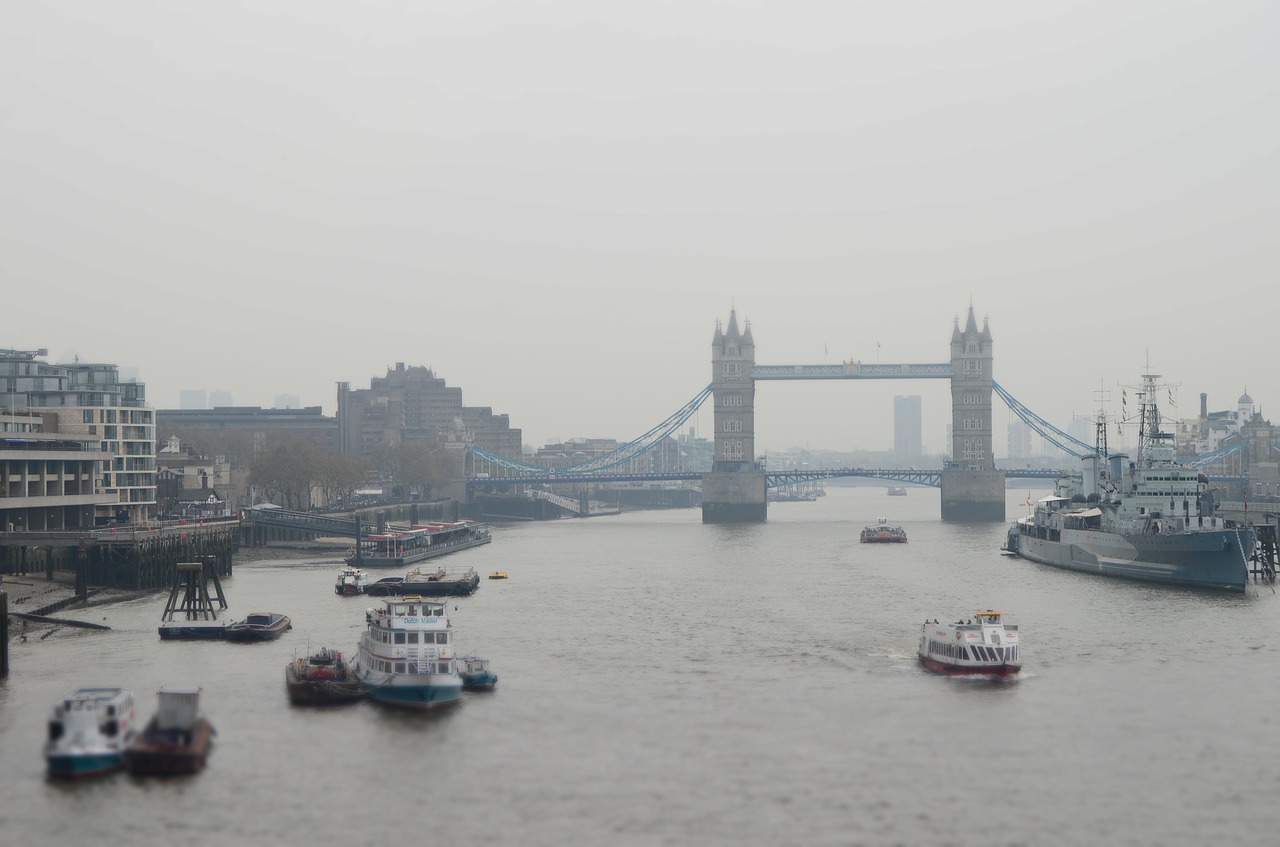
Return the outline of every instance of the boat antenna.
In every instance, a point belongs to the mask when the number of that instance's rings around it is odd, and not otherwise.
[[[1100,460],[1105,462],[1108,457],[1107,431],[1106,433],[1107,418],[1105,407],[1106,402],[1110,397],[1110,392],[1101,387],[1094,395],[1098,403],[1098,411],[1095,423],[1095,450]]]

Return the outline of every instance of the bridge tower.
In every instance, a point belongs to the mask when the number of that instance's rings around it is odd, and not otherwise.
[[[718,320],[712,343],[712,389],[714,437],[714,458],[711,472],[703,476],[703,523],[743,523],[764,522],[767,518],[765,469],[756,461],[754,438],[754,381],[755,347],[748,321],[744,331],[739,331],[735,310],[731,310],[728,326],[723,332]]]
[[[941,475],[941,497],[942,519],[954,521],[1005,521],[1005,473],[994,466],[992,412],[993,372],[992,338],[987,321],[978,329],[972,307],[970,307],[965,328],[962,332],[957,318],[951,339],[952,387],[952,459],[944,468]]]

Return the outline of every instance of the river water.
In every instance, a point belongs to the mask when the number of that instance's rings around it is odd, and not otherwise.
[[[333,591],[339,557],[271,559],[240,565],[225,583],[233,619],[260,609],[291,614],[294,630],[267,644],[160,642],[156,631],[164,595],[96,608],[111,632],[59,629],[47,639],[12,645],[10,679],[0,684],[0,831],[6,844],[364,844],[401,842],[497,845],[1178,845],[1274,843],[1280,775],[1276,662],[1280,644],[1280,601],[1269,586],[1232,596],[1115,581],[1057,570],[999,554],[1005,524],[944,525],[937,490],[912,488],[907,497],[886,497],[882,488],[832,486],[817,502],[772,504],[764,526],[703,526],[697,509],[498,526],[493,544],[452,555],[449,564],[511,574],[451,603],[459,650],[489,657],[499,677],[497,692],[468,694],[459,706],[437,714],[406,713],[368,702],[323,709],[289,706],[282,671],[295,654],[327,645],[353,653],[370,598],[340,598]],[[69,786],[44,779],[41,745],[52,701],[77,686],[118,685],[134,689],[145,720],[162,684],[198,684],[218,737],[206,771],[193,777],[143,781],[121,774]],[[1024,671],[1008,683],[938,676],[921,669],[914,654],[921,621],[969,616],[978,608],[998,608],[1022,628]],[[907,528],[907,545],[858,545],[858,530],[881,515]],[[1009,518],[1023,511],[1024,491],[1010,491]]]

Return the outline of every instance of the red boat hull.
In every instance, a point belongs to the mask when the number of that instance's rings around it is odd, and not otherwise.
[[[920,655],[918,660],[927,668],[936,672],[954,675],[975,675],[1005,677],[1017,674],[1021,668],[1020,664],[992,664],[972,666],[963,666],[946,663],[933,658]]]

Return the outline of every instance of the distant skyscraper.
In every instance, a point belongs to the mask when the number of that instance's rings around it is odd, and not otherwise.
[[[903,460],[916,459],[922,457],[922,426],[921,397],[917,395],[900,395],[894,397],[894,455],[896,459]]]
[[[210,392],[209,397],[209,403],[212,408],[229,407],[234,406],[233,397],[229,391],[221,390],[215,390]]]
[[[1036,435],[1029,425],[1019,419],[1008,424],[1008,458],[1018,460],[1027,459],[1037,454]]]
[[[275,408],[280,409],[297,409],[301,406],[299,397],[297,395],[284,394],[275,396]]]
[[[182,389],[180,392],[180,409],[202,410],[208,408],[207,391],[203,389]]]

